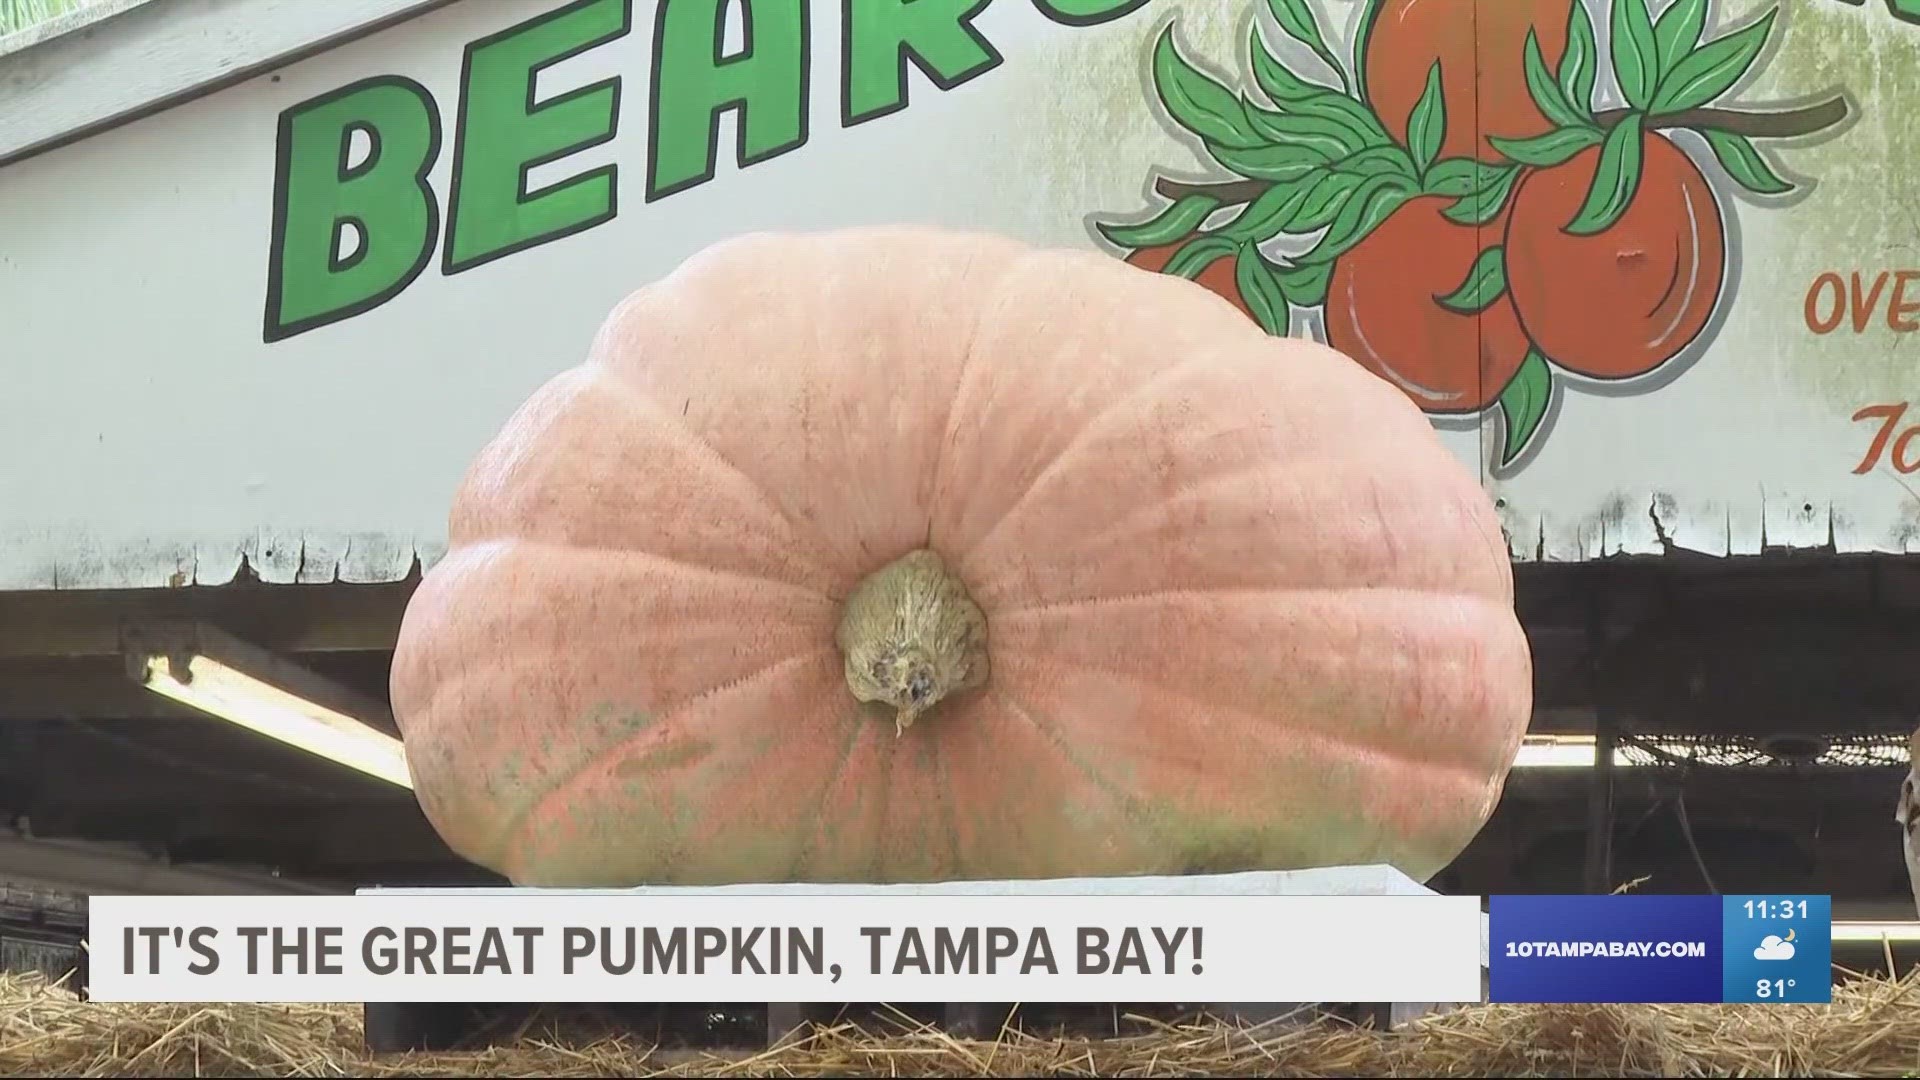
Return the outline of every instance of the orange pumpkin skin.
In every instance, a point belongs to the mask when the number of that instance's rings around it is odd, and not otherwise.
[[[718,243],[624,301],[601,327],[586,362],[541,387],[476,458],[452,505],[448,550],[410,599],[393,664],[391,694],[423,811],[455,852],[522,885],[577,887],[784,881],[877,882],[1238,871],[1386,861],[1425,881],[1460,852],[1496,804],[1531,711],[1531,656],[1514,612],[1508,551],[1486,495],[1401,392],[1323,345],[1268,336],[1222,298],[1110,258],[943,230],[897,227],[818,234],[754,234]],[[835,642],[841,601],[873,571],[922,546],[938,551],[985,615],[991,676],[897,733],[891,712],[855,702]]]

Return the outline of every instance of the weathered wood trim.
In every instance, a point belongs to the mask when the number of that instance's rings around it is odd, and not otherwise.
[[[456,0],[108,0],[0,40],[0,167],[200,97],[442,7]]]
[[[0,36],[0,58],[19,52],[67,34],[80,31],[151,0],[83,0],[82,5],[57,16],[23,28],[11,34]]]

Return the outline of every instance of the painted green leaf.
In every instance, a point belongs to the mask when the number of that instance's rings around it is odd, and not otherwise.
[[[1340,120],[1304,112],[1282,113],[1264,109],[1247,101],[1243,105],[1252,126],[1265,142],[1309,147],[1330,159],[1343,157],[1369,145],[1367,135]]]
[[[1500,212],[1512,194],[1516,182],[1522,171],[1520,166],[1510,165],[1500,168],[1474,192],[1460,198],[1443,212],[1443,216],[1457,224],[1479,226],[1491,222]]]
[[[1393,140],[1370,109],[1343,95],[1329,91],[1311,97],[1287,103],[1285,111],[1300,115],[1317,117],[1339,125],[1358,146],[1392,145]]]
[[[1393,174],[1371,177],[1348,198],[1313,249],[1296,261],[1300,263],[1331,262],[1361,242],[1414,194],[1415,186],[1409,181]]]
[[[1613,0],[1612,7],[1610,52],[1616,80],[1631,108],[1645,110],[1650,106],[1658,76],[1657,46],[1646,0]]]
[[[1265,94],[1279,104],[1323,94],[1340,95],[1336,87],[1308,80],[1294,72],[1275,57],[1265,43],[1260,26],[1256,22],[1249,29],[1249,62],[1257,83]]]
[[[1531,349],[1513,378],[1499,396],[1498,402],[1503,416],[1504,437],[1500,461],[1502,467],[1509,465],[1519,458],[1538,433],[1550,405],[1554,386],[1553,371],[1545,356],[1536,349]]]
[[[1294,304],[1303,307],[1318,307],[1325,303],[1331,274],[1335,264],[1330,261],[1285,268],[1278,275]]]
[[[1560,128],[1539,136],[1517,139],[1490,135],[1487,140],[1497,149],[1515,162],[1541,168],[1551,167],[1565,162],[1583,150],[1601,143],[1604,137],[1597,128],[1583,126],[1570,128]]]
[[[1281,112],[1313,116],[1338,123],[1355,134],[1358,145],[1384,144],[1390,141],[1390,136],[1370,109],[1334,88],[1305,80],[1277,60],[1267,49],[1256,24],[1250,31],[1250,63],[1256,83]]]
[[[1488,308],[1505,293],[1507,286],[1504,268],[1504,249],[1499,245],[1494,245],[1481,252],[1460,285],[1448,295],[1435,298],[1440,305],[1460,314],[1473,314]]]
[[[1245,178],[1281,182],[1294,180],[1328,164],[1327,156],[1304,145],[1278,145],[1269,143],[1246,149],[1234,149],[1208,143],[1207,150],[1222,166]]]
[[[1289,232],[1305,234],[1327,226],[1344,207],[1347,201],[1367,179],[1351,173],[1330,172],[1314,185],[1307,198],[1289,221],[1287,227]]]
[[[1285,336],[1290,326],[1290,310],[1285,292],[1266,261],[1252,242],[1239,245],[1236,262],[1236,282],[1239,292],[1259,323],[1270,335]]]
[[[1524,71],[1530,95],[1542,114],[1557,126],[1564,127],[1588,125],[1592,123],[1590,114],[1584,109],[1570,104],[1546,64],[1535,32],[1529,28],[1524,54]]]
[[[1169,260],[1161,271],[1166,274],[1188,278],[1195,278],[1220,258],[1233,254],[1239,246],[1235,241],[1216,235],[1211,234],[1196,237],[1186,242]]]
[[[1707,11],[1707,0],[1673,0],[1655,24],[1658,71],[1662,80],[1671,71],[1676,63],[1698,45],[1703,28]]]
[[[1391,173],[1412,181],[1416,179],[1415,169],[1406,152],[1396,145],[1368,147],[1334,163],[1332,167],[1337,170],[1368,176]]]
[[[1426,172],[1422,189],[1425,194],[1454,198],[1464,197],[1487,188],[1500,181],[1504,175],[1512,171],[1509,166],[1493,165],[1469,158],[1449,158],[1435,163]]]
[[[1172,242],[1192,232],[1220,206],[1220,200],[1207,194],[1190,194],[1170,204],[1149,220],[1137,224],[1121,225],[1098,224],[1097,228],[1107,239],[1120,246],[1132,249],[1152,247]]]
[[[1769,36],[1777,13],[1775,8],[1750,25],[1707,43],[1679,59],[1661,83],[1652,103],[1652,111],[1663,114],[1678,112],[1702,106],[1726,93],[1747,74]]]
[[[1609,133],[1602,147],[1594,177],[1582,207],[1565,229],[1572,235],[1592,235],[1609,229],[1631,204],[1639,183],[1642,169],[1643,131],[1643,115],[1630,111]]]
[[[1218,234],[1236,241],[1263,242],[1281,234],[1313,191],[1322,174],[1310,174],[1299,179],[1271,187],[1250,203],[1237,218],[1218,230]]]
[[[1363,102],[1370,102],[1366,82],[1367,52],[1374,24],[1384,0],[1365,0],[1365,6],[1358,21],[1352,46],[1353,88],[1354,96]]]
[[[1748,190],[1760,194],[1783,194],[1794,190],[1794,185],[1779,176],[1757,151],[1750,139],[1740,135],[1709,128],[1700,130],[1720,164],[1735,181]]]
[[[1344,69],[1328,47],[1321,33],[1311,7],[1306,0],[1268,0],[1268,6],[1281,28],[1291,36],[1305,44],[1331,68],[1339,78],[1343,93],[1349,85]]]
[[[1570,104],[1590,115],[1593,105],[1592,97],[1597,74],[1598,54],[1595,36],[1591,20],[1583,3],[1572,3],[1568,23],[1567,46],[1562,58],[1558,75],[1558,82],[1564,96]]]
[[[1408,120],[1408,147],[1417,170],[1423,172],[1435,159],[1444,140],[1448,121],[1442,87],[1440,62],[1436,60],[1430,67],[1424,91],[1410,112]]]
[[[1169,24],[1156,43],[1153,61],[1153,78],[1158,95],[1172,118],[1184,128],[1211,142],[1238,148],[1258,145],[1263,141],[1253,128],[1237,96],[1219,82],[1191,65],[1179,52],[1173,39],[1173,25]]]

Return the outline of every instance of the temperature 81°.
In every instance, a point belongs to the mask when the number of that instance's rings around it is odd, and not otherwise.
[[[1785,996],[1787,990],[1797,985],[1797,980],[1792,978],[1783,979],[1761,979],[1757,981],[1756,990],[1756,996],[1760,998],[1772,998]]]

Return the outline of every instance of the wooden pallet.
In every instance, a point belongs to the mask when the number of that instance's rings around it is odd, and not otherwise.
[[[84,897],[0,880],[0,971],[17,974],[37,971],[50,983],[60,982],[84,997],[87,979],[87,955],[81,943],[86,928],[86,910]]]

